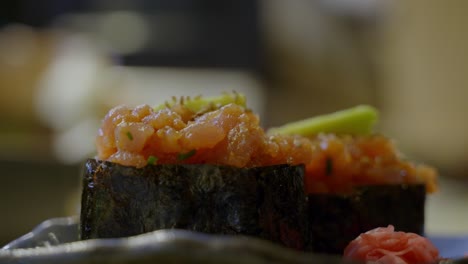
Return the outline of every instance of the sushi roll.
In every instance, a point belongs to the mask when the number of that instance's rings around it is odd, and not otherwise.
[[[301,163],[289,164],[285,162],[263,162],[262,150],[265,138],[264,132],[259,126],[258,117],[245,107],[245,98],[237,93],[209,99],[199,98],[173,101],[159,107],[140,106],[133,108],[122,106],[112,109],[104,119],[97,138],[98,156],[86,162],[84,171],[80,231],[82,239],[122,237],[130,236],[161,229],[177,228],[207,233],[247,235],[262,238],[295,249],[304,250],[307,243],[306,214],[306,199],[304,191],[304,167]]]
[[[161,229],[185,229],[200,232],[216,234],[245,235],[259,237],[292,248],[303,250],[306,244],[305,213],[305,196],[303,190],[304,166],[279,165],[254,168],[238,168],[230,166],[203,164],[173,164],[151,165],[140,168],[131,167],[109,162],[91,159],[86,162],[83,197],[80,228],[81,239],[126,237]]]
[[[372,125],[377,117],[377,111],[367,106],[359,106],[351,109],[288,124],[282,127],[271,129],[270,133],[286,135],[290,134],[301,135],[308,138],[312,152],[310,159],[306,164],[305,181],[305,189],[308,200],[308,214],[307,218],[311,240],[309,246],[309,250],[322,253],[340,254],[349,242],[360,234],[377,227],[392,225],[400,230],[421,235],[424,233],[424,222],[426,193],[437,192],[437,171],[428,165],[412,163],[398,150],[393,140],[372,131]]]
[[[414,164],[404,159],[389,138],[371,132],[377,117],[374,108],[362,106],[328,115],[293,123],[266,131],[260,126],[259,117],[246,107],[246,98],[236,93],[213,98],[187,98],[175,99],[155,108],[145,105],[135,107],[119,106],[109,111],[103,120],[97,136],[97,156],[87,161],[84,172],[81,220],[81,239],[129,236],[164,228],[179,228],[208,233],[256,236],[295,249],[338,254],[357,235],[374,227],[391,224],[411,232],[422,233],[424,224],[424,202],[426,193],[436,191],[436,171],[431,167]],[[404,219],[395,215],[407,215],[411,212],[415,215]],[[383,203],[393,210],[386,212]]]

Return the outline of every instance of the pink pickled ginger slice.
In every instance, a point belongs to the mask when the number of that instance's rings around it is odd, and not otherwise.
[[[382,264],[406,264],[429,263],[436,262],[439,258],[439,251],[427,238],[420,236],[414,233],[396,232],[393,226],[389,225],[388,227],[381,227],[374,229],[362,234],[348,244],[344,252],[344,258],[354,260],[364,261]]]

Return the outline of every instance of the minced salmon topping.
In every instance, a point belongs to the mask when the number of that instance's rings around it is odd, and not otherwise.
[[[300,136],[284,135],[267,136],[260,125],[258,116],[241,106],[234,104],[229,104],[205,113],[193,113],[181,103],[155,111],[148,104],[135,107],[120,106],[110,110],[102,122],[97,139],[97,158],[129,166],[143,167],[149,164],[215,164],[239,167],[254,167],[278,164],[305,165],[306,173],[304,181],[307,193],[341,193],[349,191],[355,186],[373,184],[425,184],[428,192],[434,192],[437,188],[436,180],[437,174],[436,170],[428,166],[415,164],[403,159],[392,141],[382,135],[360,136],[339,136],[332,134],[320,134],[310,138]]]

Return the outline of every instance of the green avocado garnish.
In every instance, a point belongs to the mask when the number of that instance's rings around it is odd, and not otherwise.
[[[177,103],[181,103],[190,110],[195,113],[202,111],[211,107],[218,108],[225,105],[233,103],[241,106],[246,107],[246,99],[245,95],[238,93],[227,93],[220,96],[212,97],[197,97],[193,98],[187,97],[182,97],[179,102],[176,99],[171,102],[167,102],[154,108],[155,112],[156,111],[160,110],[166,107],[170,107]]]
[[[366,135],[373,132],[373,128],[378,119],[378,111],[373,107],[366,105],[360,105],[355,107],[328,114],[318,116],[286,124],[280,127],[268,129],[268,135],[278,134],[312,136],[321,133],[350,134],[359,135]]]

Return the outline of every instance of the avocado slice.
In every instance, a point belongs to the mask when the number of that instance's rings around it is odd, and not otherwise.
[[[378,119],[378,112],[374,107],[367,105],[359,105],[352,108],[347,109],[328,114],[318,116],[294,122],[289,123],[279,127],[269,129],[267,133],[270,135],[278,134],[293,135],[312,136],[321,133],[349,134],[362,135],[373,133],[373,128]]]

